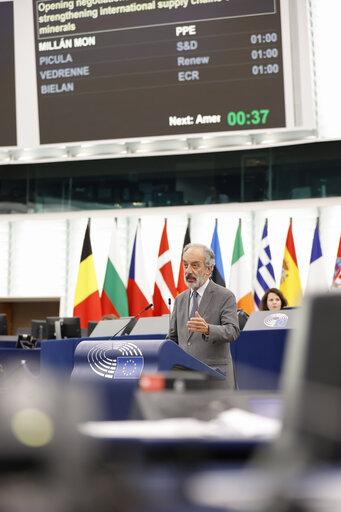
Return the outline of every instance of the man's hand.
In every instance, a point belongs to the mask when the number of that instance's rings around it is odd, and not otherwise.
[[[189,318],[191,319],[187,322],[187,326],[190,331],[196,332],[207,335],[209,334],[209,327],[206,321],[199,314],[197,310],[195,313],[195,317]]]

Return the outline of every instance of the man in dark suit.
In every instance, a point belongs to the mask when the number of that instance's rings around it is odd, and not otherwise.
[[[189,354],[210,366],[219,368],[225,372],[227,387],[233,390],[236,386],[232,359],[229,344],[239,336],[239,329],[236,300],[232,292],[226,288],[218,285],[209,279],[212,273],[215,262],[214,252],[208,247],[198,244],[188,244],[183,250],[183,258],[185,281],[189,289],[183,292],[176,297],[170,323],[168,338],[174,341]]]

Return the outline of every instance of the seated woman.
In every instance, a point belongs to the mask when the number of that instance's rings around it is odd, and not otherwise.
[[[274,310],[280,310],[287,306],[288,302],[281,291],[276,288],[271,288],[266,291],[261,300],[259,308],[261,311]]]

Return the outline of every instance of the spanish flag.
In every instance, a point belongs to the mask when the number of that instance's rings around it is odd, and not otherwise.
[[[102,316],[101,304],[96,276],[90,238],[90,220],[89,218],[86,230],[83,245],[79,270],[76,287],[73,315],[80,317],[81,328],[88,328],[88,320],[95,321],[100,321]]]
[[[280,289],[288,301],[288,306],[295,306],[300,304],[302,299],[302,290],[294,243],[292,228],[292,222],[290,221],[284,253],[280,284]]]

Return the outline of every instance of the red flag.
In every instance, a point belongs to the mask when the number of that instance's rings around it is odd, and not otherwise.
[[[166,219],[164,226],[161,239],[158,258],[158,263],[154,289],[153,301],[154,305],[154,316],[160,316],[164,314],[169,314],[170,312],[168,304],[169,299],[175,298],[177,292],[176,291],[170,257],[166,225]]]
[[[181,258],[178,277],[177,292],[178,294],[184,291],[188,288],[185,282],[184,278],[183,259],[181,254]],[[190,243],[190,221],[188,220],[187,228],[186,229],[182,252],[186,245]]]
[[[341,235],[340,238],[338,250],[336,260],[334,273],[332,285],[332,289],[340,289],[341,291]]]
[[[148,306],[151,302],[147,283],[145,277],[146,277],[144,261],[143,260],[142,247],[140,233],[140,224],[139,224],[136,231],[134,242],[128,279],[127,292],[129,307],[129,313],[132,317],[138,315],[142,310]],[[152,309],[149,309],[140,316],[152,316]]]

